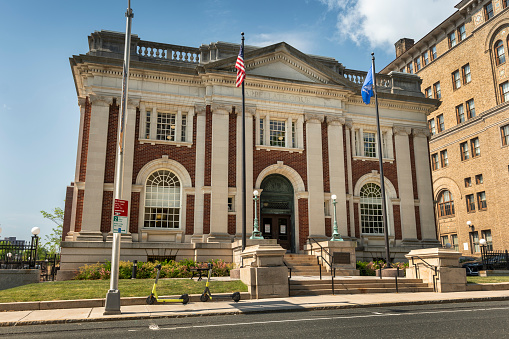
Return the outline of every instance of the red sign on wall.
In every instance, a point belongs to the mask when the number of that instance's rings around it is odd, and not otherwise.
[[[114,204],[114,216],[122,216],[127,217],[128,215],[128,201],[126,200],[115,199]]]

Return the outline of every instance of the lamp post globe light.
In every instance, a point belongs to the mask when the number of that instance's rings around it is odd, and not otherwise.
[[[336,202],[337,197],[335,194],[331,196],[333,207],[333,230],[332,239],[331,237],[330,241],[343,241],[343,239],[339,233],[338,230],[336,214],[336,208],[337,200]]]
[[[33,227],[31,230],[32,235],[37,236],[38,236],[38,235],[40,232],[40,228],[38,227]]]
[[[35,268],[37,257],[38,243],[39,239],[38,235],[40,232],[40,228],[38,227],[34,227],[31,229],[32,237],[30,252],[30,256],[29,261],[30,261],[29,265],[31,268]]]
[[[259,230],[257,214],[257,202],[259,199],[258,197],[259,193],[256,189],[253,193],[254,197],[253,196],[254,204],[254,219],[253,232],[251,237],[249,238],[252,239],[263,239],[263,236],[262,236],[260,231]]]

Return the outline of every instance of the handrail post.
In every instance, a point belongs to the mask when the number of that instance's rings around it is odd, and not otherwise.
[[[335,275],[335,268],[333,268],[334,272],[334,276],[332,276],[332,294],[335,295],[334,279]]]
[[[382,279],[382,264],[380,264],[379,273],[380,271],[379,276],[380,274],[380,279]]]
[[[397,293],[399,293],[398,284],[399,270],[399,266],[397,266],[397,273],[395,278],[396,292]]]

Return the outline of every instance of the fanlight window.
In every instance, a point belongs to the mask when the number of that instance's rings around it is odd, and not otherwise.
[[[455,213],[454,208],[454,203],[452,195],[449,190],[445,190],[440,193],[438,201],[438,208],[439,216],[442,217],[450,216],[454,216]]]
[[[384,234],[381,189],[379,185],[372,183],[368,183],[361,188],[360,195],[361,223],[362,229],[362,233],[373,234]]]
[[[174,229],[180,227],[180,201],[181,191],[179,179],[174,173],[166,170],[160,170],[151,174],[148,178],[146,183],[145,204],[145,208],[144,227],[161,228],[167,228]]]

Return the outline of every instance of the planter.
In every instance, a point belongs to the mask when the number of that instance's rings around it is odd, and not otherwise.
[[[386,269],[382,269],[382,277],[396,277],[398,274],[398,277],[405,277],[405,270],[400,269],[399,272],[399,276],[397,268],[384,268]],[[379,277],[380,275],[380,270],[376,270],[376,276]]]

